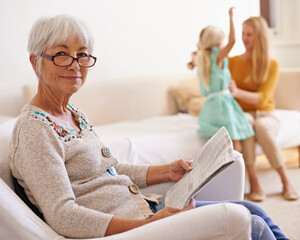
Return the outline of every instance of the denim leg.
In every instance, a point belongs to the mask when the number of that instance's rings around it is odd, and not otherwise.
[[[165,207],[165,203],[164,202],[160,202],[158,206],[157,207],[157,211],[158,211],[164,208]]]
[[[252,202],[246,201],[231,201],[240,204],[248,208],[251,213],[261,217],[267,224],[273,233],[277,240],[289,240],[282,232],[281,230],[273,221],[268,215],[261,207],[256,204]]]
[[[278,240],[289,240],[282,232],[280,229],[273,221],[263,209],[256,204],[252,202],[246,201],[219,201],[221,202],[215,201],[197,201],[196,203],[196,207],[200,207],[205,205],[223,202],[229,202],[243,205],[244,206],[250,211],[252,215],[254,215],[258,216],[263,219],[270,229],[276,238]]]
[[[270,228],[268,226],[266,222],[260,217],[256,215],[252,214],[251,229],[251,236],[252,240],[271,240],[276,239]]]

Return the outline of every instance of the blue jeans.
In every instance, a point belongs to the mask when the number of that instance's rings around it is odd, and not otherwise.
[[[221,203],[224,202],[228,202],[242,205],[246,207],[250,212],[252,216],[252,221],[251,230],[252,240],[270,240],[274,239],[281,240],[289,240],[282,232],[280,229],[273,221],[263,209],[256,204],[252,202],[246,201],[196,201],[196,207],[199,207],[211,204]],[[165,204],[161,203],[157,208],[157,210],[159,210],[163,208]]]

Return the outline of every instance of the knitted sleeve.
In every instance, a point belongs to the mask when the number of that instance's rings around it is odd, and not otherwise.
[[[13,174],[24,188],[29,199],[40,209],[44,216],[46,221],[57,233],[66,237],[75,238],[82,238],[103,237],[110,221],[113,216],[80,206],[76,203],[76,199],[71,186],[65,166],[65,155],[64,146],[53,129],[43,122],[35,119],[25,119],[24,121],[20,121],[15,128],[11,144],[11,149],[10,153],[11,161],[11,166]]]
[[[142,188],[147,186],[146,181],[146,177],[148,169],[149,166],[143,165],[138,165],[123,163],[119,163],[116,169],[118,173],[119,174],[123,174],[128,176],[132,181],[134,183],[139,187]]]

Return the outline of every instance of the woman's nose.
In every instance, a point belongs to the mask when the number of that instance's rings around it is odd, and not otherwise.
[[[78,70],[80,69],[80,67],[78,63],[78,59],[74,59],[73,63],[69,66],[69,69]]]

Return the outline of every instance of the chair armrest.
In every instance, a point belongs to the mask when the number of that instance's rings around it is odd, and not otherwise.
[[[244,160],[241,154],[235,151],[234,152],[234,162],[216,176],[203,187],[200,191],[195,198],[196,200],[211,201],[234,200],[242,200],[244,196],[245,176],[245,171]],[[155,193],[163,195],[163,202],[167,191],[174,183],[169,182],[167,183],[157,184],[141,189],[142,194],[149,193]]]
[[[212,239],[216,240],[231,239],[251,239],[251,216],[249,211],[244,206],[230,203],[222,203],[220,204],[215,204],[201,207],[153,222],[123,233],[103,238],[96,238],[92,240],[99,240],[103,239],[108,240],[126,240],[124,239],[137,240],[169,239],[176,240],[199,240]]]
[[[241,205],[229,203],[220,203],[201,207],[150,223],[123,233],[102,238],[94,238],[89,240],[99,240],[103,239],[110,240],[137,240],[142,239],[146,240],[159,239],[169,239],[178,240],[185,239],[189,240],[196,239],[207,239],[213,236],[218,236],[213,239],[220,240],[225,238],[236,239],[250,239],[251,227],[251,216],[249,211]],[[4,239],[29,239],[34,240],[47,239],[52,240],[67,239],[55,233],[45,222],[44,222],[33,213],[19,198],[4,182],[0,177],[0,237]],[[163,190],[171,184],[161,184],[157,189]],[[189,226],[187,228],[181,226]]]
[[[245,178],[245,169],[244,160],[241,154],[235,151],[234,152],[234,162],[216,176],[202,188],[198,194],[195,198],[196,200],[211,201],[236,200],[243,200],[244,196]]]

